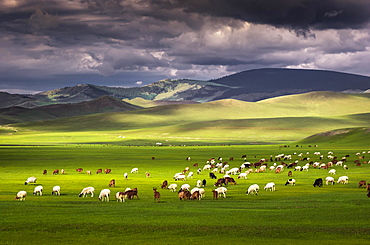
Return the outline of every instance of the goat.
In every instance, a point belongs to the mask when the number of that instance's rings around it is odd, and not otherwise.
[[[156,188],[153,188],[154,197],[154,201],[156,201],[160,202],[160,194],[157,190]]]

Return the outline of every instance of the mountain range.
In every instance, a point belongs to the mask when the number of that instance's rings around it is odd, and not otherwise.
[[[123,100],[131,100],[137,98],[154,101],[168,101],[166,102],[175,101],[183,103],[200,102],[200,103],[224,99],[235,99],[252,102],[283,95],[296,94],[314,91],[324,91],[343,92],[350,93],[357,92],[361,93],[366,92],[370,89],[370,77],[333,71],[290,69],[282,69],[268,68],[264,69],[250,70],[208,81],[181,79],[173,80],[169,79],[157,81],[145,86],[128,88],[103,86],[88,84],[84,84],[47,91],[32,95],[9,94],[4,92],[0,92],[0,108],[16,107],[31,108],[53,104],[77,103],[96,99],[104,95]]]

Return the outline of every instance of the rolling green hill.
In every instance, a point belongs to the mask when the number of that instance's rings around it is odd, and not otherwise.
[[[39,137],[39,142],[58,143],[64,142],[73,143],[84,143],[99,142],[133,144],[164,142],[171,144],[187,143],[218,144],[282,143],[299,141],[312,135],[324,132],[343,128],[370,127],[370,96],[366,94],[346,94],[330,92],[313,92],[304,94],[284,96],[257,102],[247,102],[229,99],[199,104],[176,104],[152,107],[122,112],[99,113],[90,115],[18,124],[11,125],[19,131],[0,138],[0,143],[15,142],[17,138],[27,142],[33,142]]]

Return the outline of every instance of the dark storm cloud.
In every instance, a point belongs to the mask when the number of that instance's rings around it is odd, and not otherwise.
[[[355,0],[353,1],[343,0],[257,0],[191,0],[187,1],[177,0],[172,0],[168,1],[156,1],[158,5],[168,8],[183,8],[185,12],[204,14],[213,16],[233,18],[253,23],[264,24],[280,27],[285,27],[297,30],[306,30],[310,28],[317,29],[327,29],[332,28],[336,29],[353,28],[360,28],[365,26],[369,22],[370,16],[370,1],[364,0]]]
[[[0,58],[0,71],[1,75],[0,90],[12,83],[26,86],[45,83],[60,87],[61,81],[54,78],[76,79],[75,83],[89,83],[83,80],[84,76],[94,81],[101,79],[103,83],[117,83],[119,75],[122,75],[122,82],[134,84],[138,80],[146,82],[151,75],[154,82],[162,73],[163,78],[179,78],[210,79],[247,69],[270,67],[317,68],[359,72],[368,75],[367,58],[370,54],[370,33],[369,29],[370,1],[366,0],[172,0],[0,0],[0,47],[2,51]]]

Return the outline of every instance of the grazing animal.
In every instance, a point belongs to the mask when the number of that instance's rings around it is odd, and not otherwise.
[[[65,170],[63,169],[61,169],[61,174],[65,174]]]
[[[105,174],[107,174],[111,173],[111,169],[106,169],[104,170]]]
[[[198,167],[198,165],[200,164],[197,163],[193,164],[193,167]]]
[[[236,185],[236,180],[235,182],[234,178],[229,177],[225,177],[225,184],[228,185],[230,183],[234,185]]]
[[[102,189],[100,193],[98,199],[102,201],[106,201],[109,202],[109,198],[110,194],[111,193],[109,189]]]
[[[53,175],[58,174],[59,174],[59,169],[55,169],[53,172]]]
[[[223,195],[224,198],[226,198],[226,194],[227,190],[225,187],[221,187],[214,189],[217,191],[218,195],[218,196]]]
[[[130,200],[133,199],[136,195],[137,199],[139,199],[138,195],[138,191],[137,188],[133,188],[135,189],[130,189],[126,191],[125,192],[125,196],[128,197],[126,198]]]
[[[154,201],[156,201],[160,202],[160,194],[157,190],[156,188],[153,188],[154,197]]]
[[[24,184],[27,185],[29,183],[36,183],[37,179],[38,178],[33,177],[29,177],[25,182]]]
[[[202,187],[205,187],[207,182],[206,179],[203,179],[202,183]]]
[[[322,178],[319,178],[315,180],[313,185],[314,187],[319,186],[317,187],[322,187],[323,183],[323,182]]]
[[[196,192],[191,193],[191,195],[190,199],[193,200],[200,200],[201,198],[201,196],[199,191],[194,191]]]
[[[341,176],[340,178],[339,176],[337,183],[344,184],[348,184],[348,180],[349,180],[348,176]]]
[[[27,192],[25,191],[19,191],[16,195],[15,200],[25,201],[27,194]]]
[[[295,186],[296,182],[296,180],[294,179],[287,179],[289,180],[285,183],[285,187],[287,185]]]
[[[366,187],[367,192],[369,192],[370,194],[370,183],[368,183]]]
[[[202,187],[202,180],[197,180],[196,185],[198,187]]]
[[[170,184],[168,187],[169,190],[171,190],[171,192],[176,192],[177,184]]]
[[[205,170],[210,170],[211,169],[211,165],[210,164],[206,164],[203,168],[203,172]]]
[[[111,187],[115,187],[115,179],[113,179],[110,181],[108,186]]]
[[[98,169],[96,172],[96,174],[102,173],[102,169]]]
[[[288,177],[292,177],[292,171],[289,171],[288,173]]]
[[[247,176],[249,172],[248,173],[244,172],[246,173],[240,173],[238,177],[238,179],[247,179]]]
[[[75,171],[80,173],[84,170],[82,168],[78,168],[79,169],[75,169],[77,170]]]
[[[137,168],[133,168],[131,171],[131,173],[138,173],[138,168],[136,167]]]
[[[326,178],[326,184],[327,186],[330,182],[333,186],[335,183],[335,179],[333,177],[329,176],[327,177]]]
[[[47,170],[43,170],[43,175],[47,175]]]
[[[128,177],[128,173],[126,173],[128,172],[124,173],[124,179],[126,179],[127,181]]]
[[[247,195],[252,194],[258,195],[258,192],[260,188],[259,187],[257,184],[254,184],[250,186],[249,187],[246,193]]]
[[[161,189],[166,189],[168,185],[168,181],[166,180],[164,181],[163,182],[161,186]]]
[[[91,171],[89,169],[88,171],[87,169],[86,174],[91,175]]]
[[[358,187],[361,188],[362,187],[366,188],[367,183],[366,182],[365,180],[360,180],[362,181],[359,181]]]
[[[216,175],[214,173],[210,172],[209,175],[211,179],[217,179]]]
[[[181,202],[183,200],[189,199],[191,198],[191,194],[190,191],[186,190],[183,190],[178,193],[178,196]]]
[[[55,195],[60,195],[60,186],[54,186],[52,189],[52,193],[50,194]]]
[[[194,174],[193,172],[189,172],[187,178],[192,178]]]
[[[226,185],[226,181],[225,178],[221,178],[217,180],[217,182],[213,185],[217,187],[224,185]]]
[[[329,169],[329,174],[334,174],[332,175],[336,174],[336,169],[331,169],[330,171]]]
[[[275,184],[272,182],[270,182],[266,184],[264,188],[264,190],[265,190],[268,191],[266,190],[275,191]]]
[[[116,201],[119,202],[125,202],[125,196],[124,192],[117,192],[115,196],[116,197]]]
[[[91,197],[95,196],[94,195],[95,188],[93,187],[87,187],[85,188],[80,192],[79,197],[85,197],[88,195],[86,194],[91,194]]]
[[[218,192],[216,190],[212,190],[213,194],[213,199],[218,199]]]
[[[145,173],[145,174],[148,179],[150,177],[150,173],[148,172]]]
[[[188,184],[183,184],[180,189],[180,191],[187,190],[191,189],[190,188],[190,185]]]
[[[176,173],[174,177],[175,181],[181,180],[185,181],[186,180],[186,176],[185,175],[181,173],[177,173],[177,175]]]
[[[43,186],[36,186],[34,189],[33,195],[38,195],[42,196]]]

